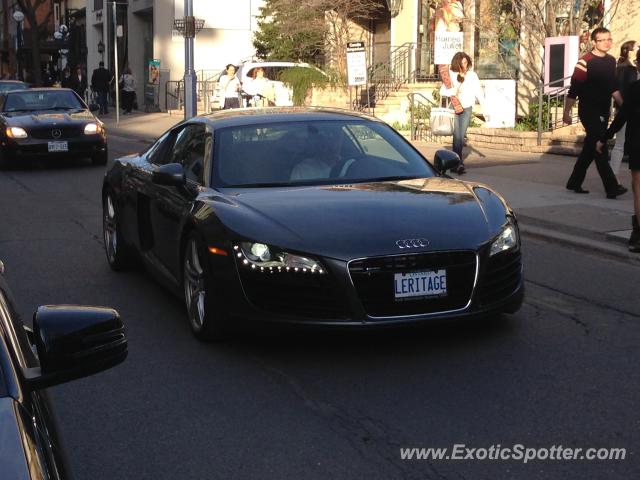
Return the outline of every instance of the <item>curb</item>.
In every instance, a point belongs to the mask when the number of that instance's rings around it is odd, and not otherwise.
[[[597,252],[601,254],[634,263],[640,265],[640,254],[627,251],[625,239],[613,237],[607,237],[603,240],[580,236],[574,234],[558,231],[557,225],[555,229],[542,227],[528,224],[526,218],[523,222],[522,216],[518,216],[520,232],[526,236],[545,240],[591,252]]]

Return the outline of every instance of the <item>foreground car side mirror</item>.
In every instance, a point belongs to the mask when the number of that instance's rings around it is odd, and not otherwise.
[[[35,390],[49,387],[94,374],[112,367],[124,361],[128,352],[124,326],[117,311],[111,308],[68,306],[40,306],[34,315],[33,326],[33,338],[40,364],[40,368],[28,368],[24,373],[26,385]]]
[[[445,174],[447,170],[451,170],[457,168],[461,162],[460,158],[457,153],[449,150],[441,149],[437,150],[434,156],[434,166],[441,174]]]
[[[178,163],[171,163],[169,164],[159,166],[152,174],[152,182],[159,185],[174,186],[183,186],[186,182],[186,177],[183,166]]]

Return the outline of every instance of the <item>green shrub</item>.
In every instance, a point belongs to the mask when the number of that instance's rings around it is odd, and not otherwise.
[[[329,83],[329,78],[322,72],[314,68],[302,67],[296,67],[283,70],[278,79],[293,90],[293,102],[295,106],[304,106],[309,90],[314,86],[323,90]]]

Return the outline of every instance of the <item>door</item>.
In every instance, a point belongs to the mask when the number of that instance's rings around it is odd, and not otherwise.
[[[171,150],[164,155],[166,163],[180,163],[185,170],[186,182],[183,186],[168,186],[152,184],[153,191],[149,198],[150,204],[149,209],[152,234],[154,241],[152,251],[157,260],[161,265],[176,281],[180,276],[180,258],[179,245],[182,227],[192,208],[194,202],[204,185],[206,126],[201,123],[191,123],[174,130],[175,140]]]

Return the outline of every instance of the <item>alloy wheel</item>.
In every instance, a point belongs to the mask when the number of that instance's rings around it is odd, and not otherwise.
[[[107,195],[105,199],[103,210],[103,224],[104,244],[109,262],[112,264],[116,261],[118,239],[116,213],[114,203],[111,195]]]
[[[205,318],[205,300],[206,296],[205,285],[205,273],[201,263],[196,240],[191,239],[188,244],[184,259],[184,289],[185,301],[190,322],[197,331],[203,329]]]

